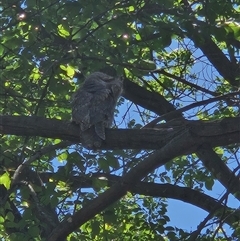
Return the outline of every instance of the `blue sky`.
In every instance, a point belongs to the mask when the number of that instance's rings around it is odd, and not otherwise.
[[[176,227],[181,228],[187,231],[192,231],[196,230],[198,225],[205,219],[208,214],[209,213],[199,208],[187,203],[178,200],[168,199],[168,214],[171,220],[169,224]],[[192,69],[192,73],[196,74],[197,78],[195,84],[196,84],[212,91],[215,91],[217,86],[214,82],[219,75],[215,69],[211,65],[206,58],[199,58],[204,55],[199,49],[194,52],[194,57],[196,61]],[[127,109],[129,111],[125,117],[127,121],[135,119],[137,123],[142,123],[138,110],[134,104],[129,110],[128,108],[131,104],[131,102],[127,101],[120,108],[120,113],[116,119],[116,124],[122,123],[118,128],[126,128],[123,123],[121,118],[125,113]],[[204,193],[219,200],[226,191],[226,189],[217,181],[216,181],[211,191],[204,189]],[[240,208],[240,203],[235,197],[230,194],[228,197],[227,204],[228,207],[236,208]],[[175,50],[182,46],[175,40],[167,50],[170,52]],[[196,101],[200,101],[209,98],[209,95],[203,94],[200,91],[196,97]],[[181,107],[188,105],[194,102],[193,100],[187,97],[183,100]],[[192,115],[198,111],[195,109],[185,113],[185,116]],[[211,109],[216,104],[214,103],[207,106],[212,111],[209,111],[209,114],[213,113],[214,109],[215,108]],[[232,233],[232,230],[226,225],[224,225],[227,234]],[[237,164],[236,162],[232,162],[233,163],[229,166],[233,171]],[[194,115],[191,119],[198,119]],[[237,153],[238,157],[240,157],[240,153]],[[143,108],[137,107],[141,110]],[[189,40],[184,40],[188,41],[189,44]]]

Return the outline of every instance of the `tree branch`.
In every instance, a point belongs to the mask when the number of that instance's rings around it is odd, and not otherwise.
[[[187,154],[194,152],[198,147],[204,143],[207,143],[210,147],[223,146],[240,142],[240,117],[236,117],[234,118],[227,118],[216,121],[185,121],[178,125],[172,125],[171,122],[164,124],[157,129],[106,129],[106,141],[103,142],[101,149],[158,149],[164,146],[177,136],[183,133],[181,142],[187,140],[185,139],[191,132],[194,137],[190,147],[185,150]],[[62,121],[54,119],[47,119],[42,117],[34,116],[29,117],[25,116],[0,116],[0,134],[23,136],[39,136],[47,138],[59,139],[71,141],[73,143],[79,143],[79,127],[67,121]]]
[[[222,100],[227,100],[231,97],[233,97],[239,95],[240,93],[239,91],[231,93],[230,93],[211,98],[205,99],[207,100],[199,101],[195,102],[187,106],[175,110],[162,115],[158,117],[143,127],[146,128],[151,128],[155,126],[156,124],[162,120],[173,118],[176,116],[176,113],[182,113],[189,110],[202,105],[207,105],[214,102]]]
[[[231,62],[217,45],[215,44],[210,35],[204,35],[202,30],[210,29],[210,25],[209,27],[207,23],[196,19],[191,19],[190,17],[187,23],[187,28],[185,21],[184,23],[183,29],[187,29],[186,36],[193,41],[196,46],[200,48],[204,55],[205,55],[222,77],[229,81],[230,84],[237,87],[239,86],[238,80],[240,73],[240,69],[237,63]],[[174,15],[174,16],[182,14],[182,9],[178,9],[178,11],[175,9],[164,9],[161,5],[156,4],[154,5],[150,4],[146,4],[142,10],[144,12],[152,14],[161,13],[166,13],[166,10],[169,12],[167,13]],[[185,13],[194,16],[194,14],[189,6],[189,4],[186,0],[185,9]],[[180,34],[181,37],[182,32],[179,30]],[[158,34],[155,36],[158,37]]]
[[[203,41],[199,41],[199,35],[198,30],[197,30],[192,27],[192,32],[195,34],[188,34],[188,37],[200,48],[203,53],[213,65],[219,73],[224,78],[229,81],[230,84],[237,87],[239,83],[238,84],[237,76],[239,76],[239,66],[235,63],[231,63],[225,55],[220,49],[214,42],[209,35],[208,37],[201,34],[202,40]],[[203,22],[202,25],[204,24]]]
[[[123,96],[127,99],[135,103],[136,104],[140,105],[140,106],[160,115],[170,112],[175,110],[174,106],[170,103],[166,101],[166,100],[163,96],[158,93],[149,91],[142,87],[134,83],[127,79],[125,79],[124,84],[124,92]],[[181,117],[181,113],[176,113],[174,116],[175,118],[180,117]],[[168,120],[168,118],[165,119]]]
[[[191,136],[190,132],[183,132],[171,140],[169,140],[167,144],[159,150],[154,152],[154,153],[138,164],[133,168],[122,178],[120,182],[115,183],[113,186],[93,200],[89,201],[88,205],[84,207],[80,210],[70,217],[64,220],[52,233],[48,239],[48,241],[55,241],[65,237],[87,221],[94,217],[98,213],[102,211],[110,205],[117,201],[125,195],[127,191],[131,190],[132,187],[149,173],[160,166],[164,165],[169,161],[176,157],[184,154],[188,150],[193,148],[195,140],[195,137]],[[202,139],[198,137],[197,140]]]
[[[208,145],[203,145],[197,152],[198,156],[201,160],[207,169],[212,173],[214,177],[218,179],[219,181],[228,191],[234,195],[240,200],[240,182],[239,178],[234,175],[234,174],[220,158]]]
[[[205,194],[187,187],[180,187],[176,185],[169,184],[165,184],[149,183],[141,181],[130,187],[129,191],[130,191],[134,194],[138,194],[147,196],[163,198],[169,198],[179,200],[191,204],[204,210],[222,219],[231,226],[233,222],[237,220],[239,214],[240,216],[240,211],[235,212],[235,210],[227,207],[220,202],[213,198]],[[116,182],[122,182],[122,177],[116,175],[110,174],[100,173],[102,174],[97,173],[91,175],[91,177],[83,175],[79,176],[69,176],[69,184],[70,182],[73,189],[82,188],[92,188],[95,179],[102,178],[104,177],[108,182],[109,187],[113,186]],[[43,181],[47,182],[56,176],[52,173],[41,173],[40,176]],[[57,180],[64,181],[64,176],[62,180],[59,176]],[[224,218],[222,215],[224,212]],[[219,210],[216,212],[214,211]]]

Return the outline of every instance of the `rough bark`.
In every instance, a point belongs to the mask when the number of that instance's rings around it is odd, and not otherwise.
[[[160,124],[157,129],[106,129],[106,140],[100,149],[158,149],[164,146],[181,133],[184,142],[189,134],[193,137],[193,144],[186,149],[186,153],[194,152],[201,144],[207,144],[211,147],[220,146],[224,146],[240,142],[240,117],[234,118],[226,118],[215,121],[184,121],[177,125],[172,122],[163,125],[162,129]],[[29,117],[25,116],[0,116],[0,133],[2,134],[22,136],[37,136],[49,138],[58,138],[64,140],[72,141],[74,143],[79,143],[79,127],[67,121],[62,121],[54,119],[48,119],[41,117],[33,116]]]

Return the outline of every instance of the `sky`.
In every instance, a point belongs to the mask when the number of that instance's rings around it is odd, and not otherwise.
[[[178,200],[168,199],[168,210],[167,214],[169,215],[171,221],[170,221],[169,225],[175,226],[183,229],[187,231],[192,231],[196,230],[198,225],[208,216],[208,212],[190,204]],[[196,84],[210,90],[215,91],[216,86],[211,80],[215,80],[215,75],[218,75],[217,71],[210,66],[203,69],[203,60],[207,63],[208,61],[205,57],[202,61],[196,61],[192,69],[192,73],[195,73],[197,76]],[[132,103],[126,100],[125,104],[120,107],[120,114],[117,119],[116,118],[117,123],[122,123],[118,128],[124,128],[124,123],[120,121],[121,114],[126,112],[127,109],[129,112],[125,118],[128,120],[135,119],[137,123],[141,123],[140,117],[138,113],[138,110],[134,104],[130,109],[128,109]],[[216,181],[211,191],[204,189],[204,193],[219,200],[226,191],[222,184]],[[234,208],[240,208],[240,203],[236,198],[230,194],[228,197],[227,206]],[[169,46],[168,51],[173,51],[180,47],[178,42],[175,41]],[[200,50],[196,50],[194,53],[195,59],[199,59],[200,56],[204,56]],[[191,104],[193,100],[186,97],[182,107]],[[196,98],[197,101],[200,101],[209,97],[199,94]],[[224,225],[225,230],[227,234],[231,234],[232,232],[228,225]],[[207,106],[211,110],[209,113],[213,112],[215,108],[211,109],[211,108],[216,104],[214,103]],[[193,114],[192,110],[185,113],[185,116],[191,115]],[[236,162],[229,166],[233,170],[236,166]],[[240,159],[240,153],[237,153],[237,154]],[[198,119],[193,116],[192,119]],[[140,110],[143,109],[139,106]]]
[[[175,226],[189,232],[196,230],[198,225],[207,217],[208,214],[209,213],[201,209],[190,204],[178,200],[168,199],[168,214],[170,218],[168,225]],[[143,110],[140,106],[137,107],[129,101],[125,100],[124,104],[120,106],[119,111],[120,112],[118,116],[115,120],[118,128],[126,128],[126,124],[129,120],[134,119],[136,120],[136,123],[141,123],[141,119],[137,109]],[[212,70],[212,68],[205,68],[205,72],[203,72],[203,63],[200,61],[195,63],[192,72],[197,74],[198,78],[196,84],[204,87],[214,91],[216,86],[211,82],[211,78],[217,74],[216,70]],[[217,181],[216,181],[211,191],[204,189],[205,193],[213,198],[220,199],[225,192],[225,188]],[[238,200],[231,195],[229,195],[227,205],[229,207],[235,208],[239,208],[240,204]],[[172,51],[177,48],[179,48],[179,44],[174,41],[168,50]],[[186,98],[181,107],[191,104],[190,103],[194,100]],[[198,95],[195,100],[199,101],[208,98],[208,96],[204,96]],[[198,50],[194,52],[195,59],[199,59],[197,58],[203,54]],[[224,227],[227,234],[231,234],[232,230],[226,225]],[[234,164],[230,165],[231,169],[235,168]],[[192,111],[188,113],[185,113],[186,115],[194,113]],[[193,116],[192,119],[198,119]],[[123,115],[125,120],[123,122]],[[207,78],[209,81],[205,81]],[[240,153],[237,154],[240,155]]]

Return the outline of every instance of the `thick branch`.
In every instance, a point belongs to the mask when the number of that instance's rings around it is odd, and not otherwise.
[[[125,79],[124,84],[124,95],[123,95],[126,99],[130,100],[136,104],[140,105],[142,107],[160,115],[162,115],[175,110],[174,106],[171,103],[167,102],[165,98],[158,93],[149,91],[128,80],[129,79]],[[180,117],[181,117],[181,113],[176,113],[174,116],[175,118]],[[168,118],[165,119],[168,120]]]
[[[197,47],[199,47],[204,54],[216,69],[222,77],[229,81],[230,84],[237,87],[239,85],[238,81],[240,73],[240,70],[238,64],[230,61],[223,52],[214,42],[210,36],[206,34],[204,36],[203,31],[211,28],[204,22],[194,19],[193,21],[189,20],[186,29],[185,22],[183,28],[188,30],[187,31],[186,35],[194,42]],[[146,4],[142,10],[151,14],[162,13],[166,13],[166,9],[165,9],[160,5]],[[180,9],[176,10],[177,9],[172,9],[167,12],[174,15],[178,15],[181,11]],[[186,13],[192,14],[193,12],[188,7]],[[155,36],[158,37],[158,35]]]
[[[162,147],[180,133],[184,132],[182,141],[186,140],[187,133],[191,132],[194,137],[194,141],[191,146],[186,151],[186,153],[194,152],[198,146],[204,143],[208,143],[211,147],[227,145],[240,142],[240,117],[228,118],[216,121],[189,121],[183,122],[178,126],[169,124],[169,126],[165,124],[162,129],[160,124],[158,129],[106,129],[106,141],[102,144],[102,149],[158,149]],[[24,116],[0,116],[0,134],[24,136],[39,136],[49,138],[55,138],[72,141],[74,143],[79,143],[79,127],[66,121],[62,121],[54,119],[48,119],[41,117],[34,116],[30,117]]]
[[[125,195],[127,191],[131,189],[135,184],[143,178],[149,173],[155,169],[176,157],[182,155],[188,151],[186,150],[192,150],[196,142],[194,134],[193,136],[188,132],[182,132],[171,140],[169,140],[167,144],[159,150],[155,152],[143,161],[141,162],[133,168],[123,177],[121,181],[114,184],[113,186],[93,200],[89,202],[87,206],[78,211],[72,216],[62,222],[52,233],[48,240],[53,241],[59,240],[60,237],[66,237],[70,233],[87,221],[94,217],[98,213],[102,211],[110,205],[117,201]],[[201,140],[201,137],[198,137],[197,140]]]
[[[220,158],[208,145],[204,145],[199,149],[197,153],[199,158],[200,158],[205,166],[219,181],[228,191],[234,195],[240,200],[240,182],[239,178],[234,175],[234,174]]]
[[[165,184],[149,183],[141,181],[130,187],[130,191],[134,194],[137,194],[149,196],[163,198],[169,198],[179,200],[191,204],[204,210],[210,213],[214,213],[218,218],[222,219],[231,226],[233,222],[238,220],[240,214],[240,210],[234,213],[235,209],[228,208],[224,205],[223,205],[215,199],[205,194],[187,187],[180,187],[175,185],[169,184]],[[110,174],[102,174],[96,173],[91,177],[83,175],[81,176],[70,176],[69,179],[72,188],[75,190],[80,187],[83,188],[92,188],[94,184],[94,180],[100,178],[106,178],[108,181],[108,186],[112,186],[117,182],[122,182],[122,177]],[[54,173],[41,173],[40,176],[43,181],[47,182],[54,177]],[[61,180],[61,176],[58,176],[58,180],[66,181],[64,176]],[[219,210],[216,213],[215,210]]]
[[[228,208],[217,201],[213,198],[205,194],[187,187],[181,187],[169,184],[154,184],[141,182],[132,187],[131,190],[132,192],[137,193],[144,195],[156,197],[177,199],[188,203],[198,207],[210,213],[214,212],[217,217],[223,220],[231,226],[235,222],[239,220],[240,211],[236,211],[234,214],[234,209]],[[214,211],[217,210],[217,212]]]
[[[48,239],[48,241],[55,241],[66,236],[87,221],[94,217],[98,213],[102,211],[110,205],[122,198],[130,188],[143,178],[150,172],[156,168],[164,164],[175,157],[184,154],[185,150],[192,146],[192,142],[193,140],[190,135],[187,136],[186,141],[187,142],[179,141],[183,137],[180,135],[168,142],[168,144],[148,157],[133,168],[122,178],[121,182],[116,182],[113,186],[103,193],[96,198],[89,202],[87,206],[78,211],[72,216],[64,221],[55,229],[53,231],[51,235]]]
[[[196,39],[198,37],[194,36],[196,37],[192,37],[192,39],[195,43],[201,50],[202,51],[217,70],[221,76],[222,76],[227,80],[234,86],[238,86],[237,76],[239,76],[239,68],[237,64],[231,63],[225,55],[218,47],[213,41],[210,37],[206,37],[205,36],[204,41],[200,42]]]

